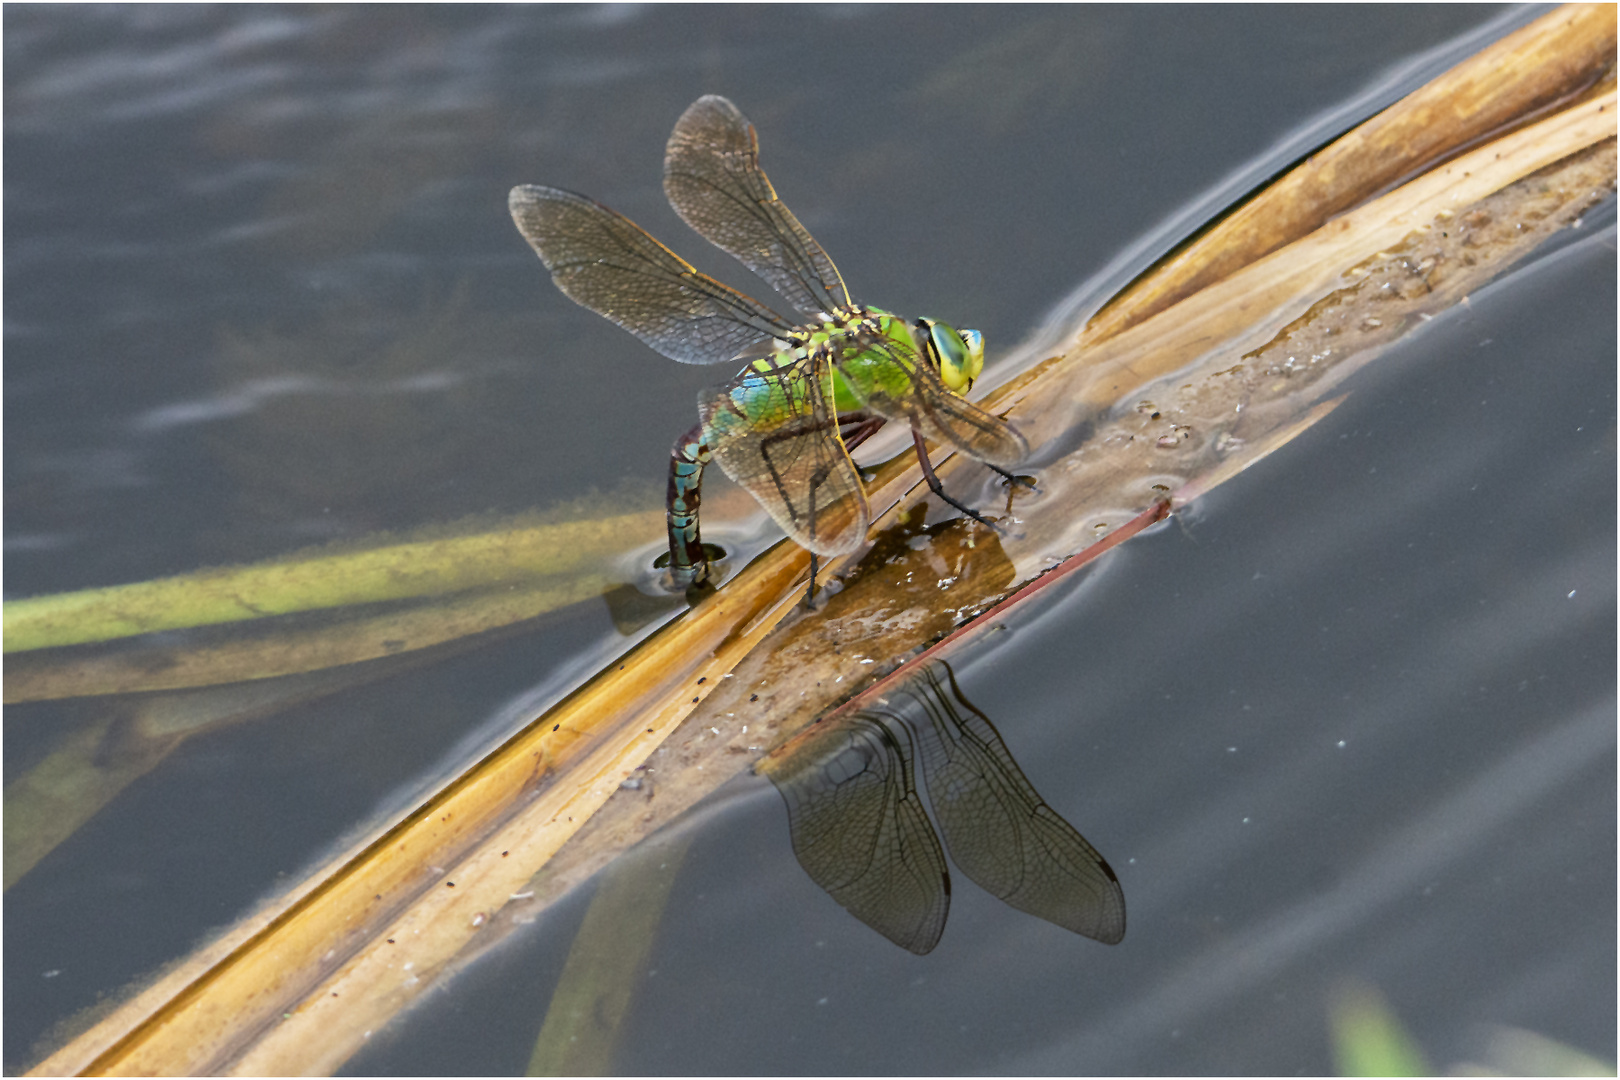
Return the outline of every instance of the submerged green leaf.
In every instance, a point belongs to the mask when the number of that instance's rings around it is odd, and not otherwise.
[[[458,592],[468,589],[599,569],[611,555],[657,537],[663,529],[663,513],[648,511],[466,536],[389,545],[365,550],[209,570],[153,581],[9,601],[4,604],[4,650],[8,653],[109,640],[160,631],[251,620],[297,612]]]
[[[664,908],[690,842],[689,833],[641,847],[635,855],[620,861],[601,881],[577,933],[551,1001],[526,1070],[528,1076],[593,1076],[610,1074],[617,1039],[661,922]]]
[[[1331,1008],[1330,1016],[1335,1072],[1342,1076],[1428,1076],[1434,1073],[1416,1043],[1393,1015],[1383,997],[1371,987],[1358,986],[1344,990]]]

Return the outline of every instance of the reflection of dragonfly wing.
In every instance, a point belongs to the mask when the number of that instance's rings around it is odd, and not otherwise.
[[[907,423],[930,439],[953,446],[979,461],[1010,468],[1028,456],[1029,448],[1024,436],[1010,424],[947,389],[932,365],[922,361],[913,350],[909,356],[896,356],[896,365],[910,376],[908,384],[893,393],[875,387],[864,400],[865,407],[883,418]],[[899,354],[904,348],[888,337],[880,341],[860,340],[845,348],[866,347]]]
[[[678,120],[667,146],[665,169],[665,192],[672,206],[695,231],[748,266],[808,318],[851,304],[843,282],[831,259],[779,199],[758,162],[757,140],[753,127],[728,99],[711,94],[696,101]]]
[[[712,363],[735,358],[740,352],[764,339],[781,337],[793,328],[780,316],[757,301],[701,273],[625,217],[583,196],[556,188],[529,185],[513,188],[508,206],[516,225],[550,270],[559,289],[571,299],[623,327],[666,356],[686,363]]]
[[[884,723],[858,715],[829,725],[768,774],[786,802],[794,853],[808,875],[850,913],[900,946],[925,955],[939,942],[949,907],[949,881],[940,844],[925,815],[914,784],[909,750]]]
[[[1125,929],[1124,895],[1108,863],[1076,830],[1047,806],[1021,771],[990,721],[962,697],[948,666],[949,698],[932,668],[924,670],[927,683],[911,691],[929,715],[936,738],[920,733],[924,770],[931,803],[950,855],[965,875],[1009,905],[1083,935],[1111,945],[1122,939]],[[954,708],[955,703],[965,707],[965,715]]]
[[[750,492],[795,542],[820,555],[840,555],[856,549],[864,541],[870,515],[858,473],[838,435],[838,420],[830,401],[831,371],[824,357],[817,355],[796,363],[763,371],[754,365],[730,385],[701,396],[700,405],[704,437],[716,460],[730,477]]]

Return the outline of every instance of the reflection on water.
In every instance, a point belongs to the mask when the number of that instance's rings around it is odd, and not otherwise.
[[[989,719],[963,697],[949,665],[933,661],[884,700],[885,706],[827,720],[761,766],[786,801],[794,851],[803,869],[846,910],[900,946],[920,955],[930,952],[941,938],[949,908],[950,882],[938,836],[923,811],[912,764],[920,754],[930,803],[952,859],[967,877],[1011,906],[1108,945],[1121,941],[1125,928],[1124,897],[1117,878],[1105,859],[1037,794]]]

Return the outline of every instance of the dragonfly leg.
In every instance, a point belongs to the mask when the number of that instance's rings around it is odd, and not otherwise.
[[[882,427],[886,418],[860,410],[839,415],[839,433],[847,451],[851,452]]]
[[[1006,480],[1010,486],[1021,485],[1033,490],[1037,486],[1034,478],[1026,476],[1020,476],[989,463],[982,463]]]
[[[682,436],[672,448],[666,503],[669,546],[667,565],[676,586],[690,588],[709,585],[710,569],[709,563],[710,551],[701,541],[699,529],[699,512],[703,471],[713,455],[705,443],[702,426],[698,425]]]
[[[818,557],[815,552],[810,552],[810,570],[809,581],[803,605],[809,610],[814,611],[815,582],[818,566]]]
[[[882,427],[886,418],[861,410],[841,414],[838,418],[840,438],[844,444],[846,451],[852,451]],[[811,552],[809,581],[804,601],[806,609],[814,610],[814,594],[819,560],[815,553]]]
[[[941,483],[935,474],[927,453],[927,449],[920,431],[913,427],[913,440],[918,459],[926,482],[933,493],[947,503],[972,519],[991,528],[995,528],[994,524],[973,509],[960,502],[945,492]]]

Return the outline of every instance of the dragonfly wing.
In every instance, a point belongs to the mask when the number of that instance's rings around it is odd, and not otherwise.
[[[795,542],[820,555],[839,555],[855,550],[865,540],[869,513],[860,477],[839,436],[839,422],[830,402],[831,371],[825,360],[810,359],[762,371],[753,366],[727,386],[699,397],[704,440],[726,474],[750,492]]]
[[[928,712],[932,733],[920,731],[924,772],[935,815],[951,856],[966,876],[1011,906],[1085,936],[1113,945],[1123,938],[1125,927],[1124,895],[1108,862],[1067,822],[1046,805],[1020,769],[990,721],[963,698],[947,668],[951,690],[945,691],[933,669],[925,672],[926,683],[912,691]]]
[[[807,317],[851,305],[847,291],[832,260],[779,199],[759,163],[755,129],[728,99],[710,94],[693,103],[679,119],[666,148],[665,191],[672,206],[695,231],[754,271]]]
[[[879,386],[864,380],[849,380],[851,387],[865,393],[864,407],[886,419],[906,422],[934,441],[952,445],[976,460],[1009,469],[1029,455],[1028,443],[1015,426],[949,390],[931,364],[922,359],[915,349],[909,349],[888,336],[875,341],[870,338],[853,342],[848,348],[888,352],[893,362],[891,377]]]
[[[555,188],[526,184],[512,189],[508,205],[515,223],[553,275],[557,287],[571,299],[618,324],[666,356],[686,363],[712,363],[730,359],[764,339],[781,337],[792,327],[765,305],[701,273],[624,216],[582,195]]]
[[[925,815],[915,787],[909,749],[881,721],[858,715],[815,732],[808,743],[767,774],[785,799],[794,853],[806,873],[845,909],[895,943],[915,953],[926,954],[938,943],[948,914],[949,879],[939,841]]]

